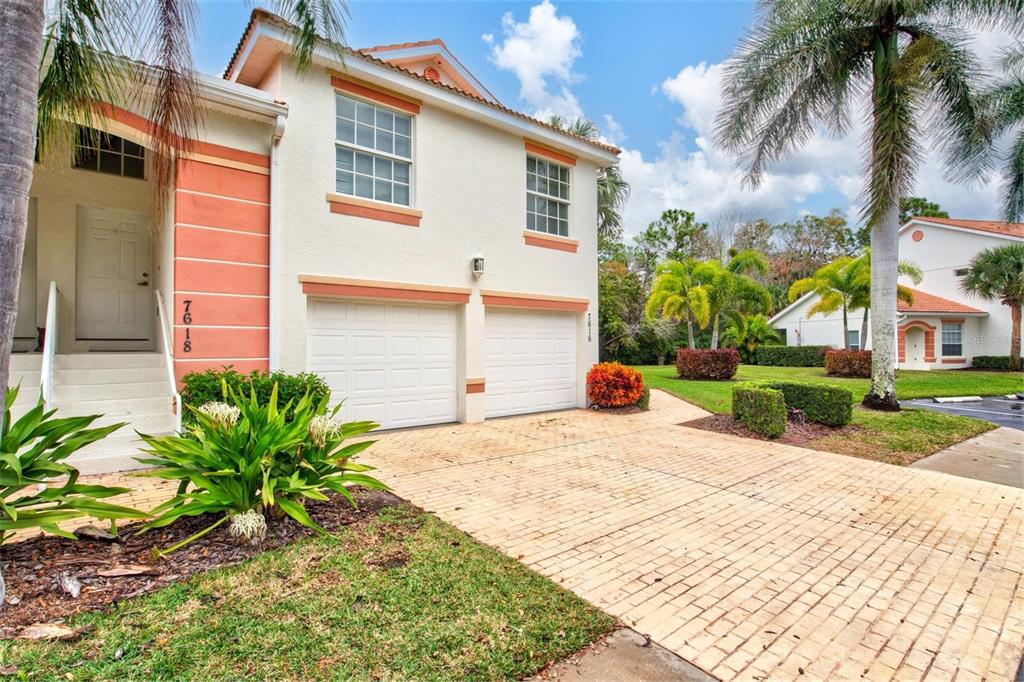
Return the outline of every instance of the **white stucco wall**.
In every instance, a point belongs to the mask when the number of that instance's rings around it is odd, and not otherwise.
[[[413,207],[424,212],[419,228],[331,213],[325,195],[335,190],[335,93],[326,70],[297,75],[291,67],[280,71],[281,94],[290,106],[287,127],[279,149],[279,301],[280,367],[291,372],[306,368],[306,298],[297,279],[302,274],[470,288],[473,297],[462,313],[465,349],[460,378],[483,376],[484,311],[479,291],[483,289],[590,299],[590,311],[578,315],[579,405],[585,405],[585,372],[598,358],[596,334],[587,335],[587,313],[597,325],[596,165],[581,160],[572,170],[570,237],[580,241],[576,254],[524,244],[523,233],[527,205],[524,139],[425,103],[414,122]],[[472,419],[482,413],[482,394],[468,396],[462,417]],[[470,259],[478,253],[486,258],[486,274],[477,281],[470,273]]]

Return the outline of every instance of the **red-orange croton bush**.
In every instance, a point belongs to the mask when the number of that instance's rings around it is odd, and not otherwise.
[[[600,407],[623,407],[636,405],[642,396],[644,386],[642,374],[637,370],[615,362],[595,364],[587,374],[587,391],[589,400]]]

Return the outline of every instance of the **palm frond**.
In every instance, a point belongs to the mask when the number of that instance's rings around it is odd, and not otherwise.
[[[293,31],[293,53],[299,70],[303,71],[311,65],[316,47],[321,39],[325,40],[335,52],[337,57],[343,60],[345,40],[345,24],[349,17],[347,4],[338,0],[272,0],[271,5],[272,9],[296,27]]]
[[[1007,156],[1003,185],[1001,192],[1002,198],[1004,219],[1010,222],[1016,222],[1024,218],[1024,130],[1017,136]]]

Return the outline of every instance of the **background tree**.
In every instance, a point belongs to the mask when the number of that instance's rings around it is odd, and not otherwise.
[[[782,340],[778,332],[771,327],[768,318],[762,314],[746,315],[739,313],[730,316],[728,324],[723,333],[722,340],[725,347],[736,348],[739,353],[742,362],[750,364],[754,363],[756,358],[756,350],[762,345],[780,344]]]
[[[708,256],[707,223],[697,221],[694,212],[679,209],[670,209],[663,211],[659,219],[649,224],[646,229],[634,237],[631,254],[637,272],[645,286],[651,287],[657,266],[665,260],[684,261],[688,259],[703,260],[713,256]]]
[[[942,210],[939,204],[930,201],[923,197],[901,197],[899,204],[900,211],[899,220],[901,226],[905,224],[914,217],[928,217],[949,218],[948,212]]]
[[[767,167],[810,140],[819,124],[838,136],[850,129],[851,112],[863,106],[870,114],[864,220],[871,230],[871,325],[873,354],[871,386],[863,404],[872,408],[898,410],[895,380],[895,331],[899,214],[899,199],[910,192],[926,138],[947,153],[947,164],[967,177],[980,172],[988,143],[974,97],[979,67],[965,42],[969,26],[989,25],[1019,30],[1024,22],[1024,3],[995,0],[855,0],[847,3],[830,0],[778,0],[764,4],[760,17],[726,67],[717,139],[724,149],[742,155],[750,184],[758,185]]]
[[[754,279],[751,275],[765,276],[768,271],[768,262],[761,253],[751,250],[734,252],[724,266],[718,264],[718,260],[708,262],[717,268],[713,278],[709,285],[709,291],[713,318],[710,348],[718,349],[720,324],[723,315],[738,314],[749,314],[770,311],[772,304],[772,297],[768,289]]]
[[[1021,370],[1021,330],[1022,308],[1024,304],[1024,244],[1019,243],[1000,247],[985,249],[974,256],[969,265],[967,274],[961,278],[961,288],[965,293],[989,300],[997,300],[1011,309],[1010,354],[1010,368],[1015,371]]]
[[[708,283],[714,278],[716,267],[693,259],[687,259],[682,261],[668,260],[658,266],[655,279],[644,311],[648,318],[660,317],[665,319],[682,321],[686,324],[689,349],[695,349],[695,328],[702,329],[708,325],[711,314],[711,308]]]
[[[1003,78],[985,94],[984,101],[996,133],[1015,131],[1012,144],[1004,160],[1002,198],[1004,219],[1010,222],[1016,222],[1024,219],[1024,43],[1019,43],[1005,52],[1002,64],[1004,71]]]

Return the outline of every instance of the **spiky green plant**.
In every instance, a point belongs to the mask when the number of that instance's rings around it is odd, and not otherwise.
[[[975,177],[985,169],[989,137],[975,97],[980,69],[966,42],[973,26],[997,26],[1016,31],[1024,27],[1024,2],[1011,0],[761,0],[759,18],[726,67],[723,89],[724,104],[718,121],[717,140],[725,150],[741,155],[750,184],[758,184],[769,166],[808,142],[821,125],[836,135],[848,133],[854,112],[863,111],[868,115],[863,219],[870,227],[873,250],[871,303],[873,363],[871,387],[863,403],[879,409],[898,409],[895,380],[895,324],[899,215],[899,198],[911,194],[916,168],[926,148],[944,149],[949,167],[962,177]]]
[[[261,401],[252,387],[247,398],[223,383],[224,402],[210,403],[191,409],[195,415],[194,438],[179,435],[155,436],[140,434],[147,447],[138,461],[153,468],[139,474],[179,482],[177,495],[153,510],[155,517],[145,528],[160,528],[186,516],[209,514],[219,517],[207,527],[164,552],[171,552],[231,520],[233,533],[252,539],[260,535],[261,525],[254,515],[265,516],[276,509],[322,534],[327,532],[312,520],[304,506],[306,500],[327,500],[326,492],[334,491],[356,504],[348,488],[355,485],[386,490],[384,484],[364,472],[374,469],[353,459],[374,442],[369,440],[345,444],[346,440],[367,433],[379,425],[368,421],[342,422],[336,417],[342,405],[329,409],[329,396],[315,400],[308,392],[296,402],[279,407],[277,385],[272,388],[269,400]]]
[[[645,307],[645,313],[648,318],[660,317],[674,321],[685,321],[687,327],[689,348],[695,349],[695,326],[701,330],[708,325],[712,313],[709,286],[721,267],[715,263],[689,259],[682,261],[666,261],[658,266],[654,282]]]
[[[770,310],[772,303],[771,292],[751,276],[755,274],[763,276],[768,274],[769,266],[767,260],[759,251],[747,249],[732,254],[730,258],[723,266],[719,266],[715,276],[709,286],[709,291],[713,317],[711,322],[712,328],[711,349],[718,348],[721,317],[739,314],[753,314]]]
[[[1021,368],[1021,330],[1022,308],[1024,304],[1024,244],[1017,243],[1000,247],[985,249],[974,256],[969,265],[967,274],[961,278],[961,287],[964,292],[988,300],[996,300],[1010,308],[1011,314],[1010,347],[1010,368],[1018,372]]]
[[[770,326],[768,318],[763,314],[746,315],[741,313],[730,315],[729,322],[722,335],[722,342],[725,347],[736,348],[740,355],[741,361],[745,363],[753,363],[757,349],[762,345],[777,344],[782,342],[780,334]]]

